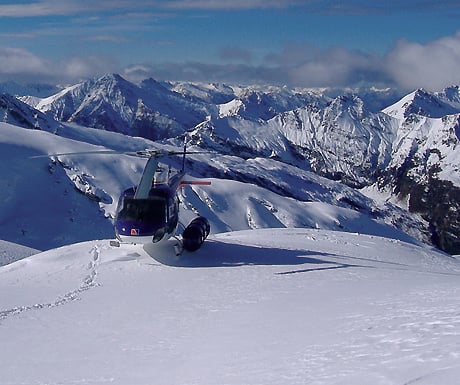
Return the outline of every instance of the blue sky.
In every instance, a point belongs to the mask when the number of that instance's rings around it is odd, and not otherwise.
[[[253,83],[270,83],[304,87],[356,86],[369,85],[397,87],[408,90],[423,87],[433,90],[460,83],[460,4],[457,0],[394,0],[378,1],[356,0],[329,1],[310,0],[93,0],[21,0],[14,2],[7,0],[0,3],[0,81],[41,81],[69,83],[115,71],[131,80],[151,77],[161,80],[219,81],[244,84]]]

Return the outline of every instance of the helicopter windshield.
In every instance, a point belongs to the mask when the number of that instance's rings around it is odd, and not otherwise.
[[[147,199],[137,199],[126,197],[125,196],[122,209],[118,215],[118,219],[124,221],[149,222],[154,222],[160,224],[164,224],[166,221],[166,200],[161,197],[155,197]]]

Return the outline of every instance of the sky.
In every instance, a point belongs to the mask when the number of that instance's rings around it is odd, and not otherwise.
[[[158,80],[216,82],[239,84],[272,84],[293,87],[359,87],[364,86],[387,87],[409,90],[420,88],[437,91],[451,85],[460,85],[460,2],[456,0],[392,0],[378,1],[356,0],[171,0],[21,0],[13,2],[7,0],[0,3],[0,81],[70,84],[109,73],[118,73],[129,80],[136,81],[150,77]]]

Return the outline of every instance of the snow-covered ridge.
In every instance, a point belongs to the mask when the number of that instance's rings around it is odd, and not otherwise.
[[[8,94],[0,94],[0,121],[17,125],[22,127],[34,129],[39,129],[52,132],[56,132],[60,124],[60,123],[15,97]]]
[[[153,139],[172,138],[206,121],[212,135],[211,141],[203,139],[209,146],[211,142],[228,142],[229,138],[234,139],[229,147],[230,152],[235,149],[264,156],[274,154],[288,163],[292,163],[292,156],[303,158],[304,167],[311,167],[316,172],[327,177],[340,178],[353,185],[364,186],[374,183],[376,179],[388,166],[393,167],[396,159],[399,167],[405,154],[400,154],[401,138],[408,129],[418,132],[422,129],[414,116],[440,118],[460,111],[459,87],[450,87],[439,93],[429,93],[423,89],[415,91],[379,113],[372,112],[366,107],[373,104],[370,92],[363,93],[364,99],[352,94],[331,98],[317,92],[273,87],[249,87],[241,88],[223,85],[176,84],[160,83],[150,78],[135,86],[118,75],[112,74],[67,88],[61,92],[38,103],[36,107],[62,121],[70,121],[103,129]],[[438,142],[445,140],[445,134],[432,131]],[[451,130],[455,122],[447,121],[446,130]],[[374,91],[374,99],[379,98],[379,91]],[[418,137],[426,134],[422,131]],[[231,135],[232,131],[239,135]]]
[[[394,104],[382,110],[387,114],[393,116],[401,120],[412,114],[435,118],[440,118],[447,115],[457,114],[460,113],[460,86],[451,86],[440,92],[431,93],[423,89],[419,89],[405,96]]]

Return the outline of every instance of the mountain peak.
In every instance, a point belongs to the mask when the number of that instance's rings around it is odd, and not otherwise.
[[[348,113],[350,116],[357,117],[361,119],[368,114],[367,110],[365,109],[363,100],[358,96],[354,94],[344,94],[346,95],[341,95],[333,99],[329,104],[327,109],[328,113],[332,113],[338,116],[344,113]]]
[[[458,86],[453,85],[444,89],[440,96],[449,103],[456,107],[460,112],[460,87]]]
[[[384,109],[383,112],[401,120],[413,115],[435,118],[439,118],[446,115],[454,114],[460,112],[460,99],[457,86],[457,92],[455,92],[455,88],[446,89],[443,93],[433,93],[421,88],[407,95],[394,104]],[[455,94],[459,100],[457,106],[455,103]]]
[[[111,80],[119,82],[125,81],[126,82],[128,81],[125,79],[120,75],[116,73],[112,73],[110,74],[106,74],[99,78],[98,79],[98,80],[103,81],[111,81]]]

